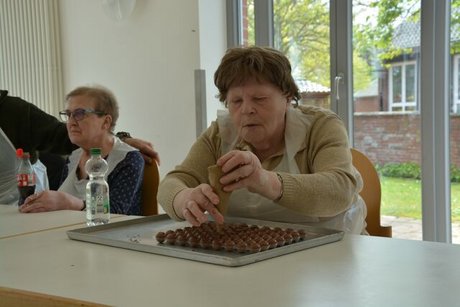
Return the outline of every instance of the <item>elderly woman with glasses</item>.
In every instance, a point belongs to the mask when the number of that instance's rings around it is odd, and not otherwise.
[[[47,191],[28,197],[20,208],[20,212],[38,212],[64,209],[73,210],[85,210],[85,201],[86,185],[88,178],[85,168],[85,163],[90,157],[90,148],[101,148],[102,156],[107,160],[109,167],[106,177],[110,190],[110,212],[114,213],[136,215],[140,215],[141,189],[144,165],[144,159],[139,151],[123,142],[112,134],[118,118],[118,104],[113,94],[107,89],[100,87],[79,87],[69,93],[66,97],[67,109],[59,113],[66,122],[70,141],[80,147],[69,156],[65,179],[62,183],[58,191]]]
[[[159,187],[159,202],[167,213],[175,219],[188,221],[197,226],[208,220],[208,213],[220,224],[225,218],[216,208],[230,216],[311,225],[343,230],[352,233],[365,233],[366,208],[358,193],[362,187],[362,179],[353,166],[346,129],[337,115],[328,110],[306,105],[296,105],[301,95],[292,76],[289,60],[280,52],[274,49],[259,47],[244,47],[228,49],[214,75],[214,81],[219,91],[219,97],[229,111],[221,113],[205,132],[196,140],[184,161],[164,178]],[[221,169],[222,174],[211,188],[208,167]],[[218,204],[228,198],[228,207]]]

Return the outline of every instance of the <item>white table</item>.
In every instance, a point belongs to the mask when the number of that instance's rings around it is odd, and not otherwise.
[[[39,231],[54,229],[74,225],[78,225],[83,228],[86,219],[86,212],[84,211],[63,210],[39,213],[22,213],[18,211],[18,207],[13,205],[0,205],[0,239],[32,233]],[[116,219],[125,215],[111,214],[111,219]]]
[[[326,306],[452,306],[460,304],[458,289],[460,282],[460,246],[447,244],[351,235],[346,235],[342,241],[240,267],[231,268],[83,242],[68,239],[66,232],[76,226],[34,233],[0,240],[0,286],[32,291],[119,306]]]

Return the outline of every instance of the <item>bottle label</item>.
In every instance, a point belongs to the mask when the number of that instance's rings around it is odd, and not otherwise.
[[[103,210],[104,204],[104,198],[103,194],[99,194],[95,196],[94,201],[95,199],[96,212],[100,213],[105,211]]]
[[[108,208],[110,208],[109,203],[109,199],[107,198],[104,203],[104,205],[103,210],[104,214],[108,214],[110,209]]]
[[[105,214],[109,213],[110,209],[109,203],[109,199],[102,194],[98,194],[98,195],[92,197],[92,202],[96,211],[96,215],[97,213],[101,213]]]
[[[35,177],[33,173],[31,174],[19,174],[17,175],[17,179],[18,187],[32,186],[35,185]]]

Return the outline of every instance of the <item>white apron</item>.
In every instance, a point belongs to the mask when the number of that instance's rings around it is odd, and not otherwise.
[[[250,192],[244,188],[232,192],[229,201],[228,215],[274,221],[301,224],[335,229],[358,234],[362,233],[365,228],[364,219],[366,215],[366,209],[364,201],[358,196],[358,200],[346,211],[332,218],[321,218],[305,216],[297,212],[284,207],[258,194]],[[308,116],[304,115],[298,109],[289,108],[286,117],[285,143],[286,145],[285,152],[280,163],[273,171],[285,172],[293,174],[300,174],[300,171],[295,160],[295,155],[299,150],[304,140],[305,133],[295,133],[299,131],[305,132],[310,124]],[[231,150],[240,142],[237,138],[236,131],[227,112],[219,109],[217,120],[222,140],[222,155]]]
[[[59,188],[58,191],[66,192],[78,198],[82,199],[86,199],[86,185],[89,179],[83,179],[79,180],[76,173],[80,158],[83,150],[79,148],[72,152],[72,153],[69,157],[68,172],[68,176]],[[135,151],[136,149],[127,144],[123,142],[118,138],[114,136],[114,145],[108,156],[106,160],[108,164],[108,170],[104,177],[107,182],[108,176],[121,161],[125,158],[127,153],[131,151]]]

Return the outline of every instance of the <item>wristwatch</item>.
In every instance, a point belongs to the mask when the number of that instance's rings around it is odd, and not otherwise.
[[[122,132],[117,132],[116,135],[119,139],[120,138],[122,141],[127,138],[132,138],[129,132],[125,132],[121,131]]]

